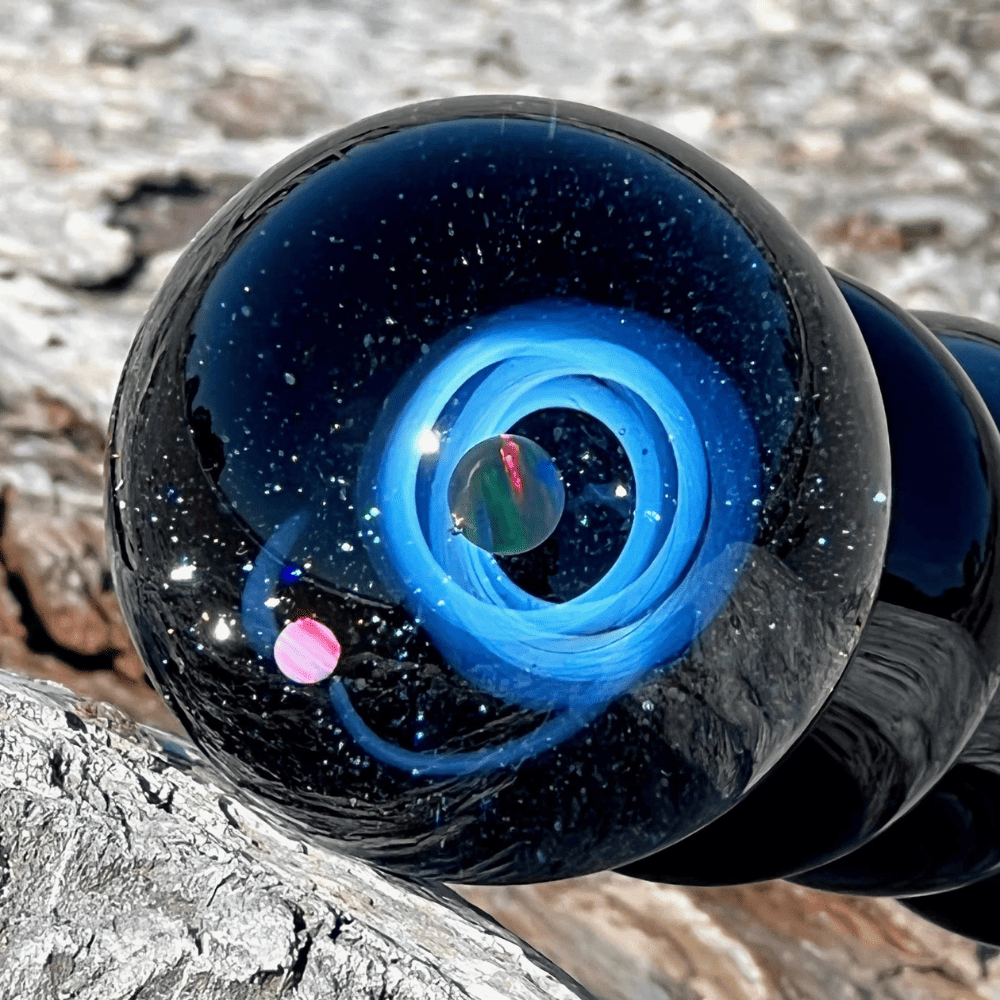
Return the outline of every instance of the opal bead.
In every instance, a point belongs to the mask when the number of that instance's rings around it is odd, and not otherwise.
[[[467,451],[452,474],[448,489],[448,502],[456,530],[472,543],[492,554],[515,555],[530,551],[546,540],[556,528],[565,506],[565,492],[558,471],[551,459],[535,442],[517,435],[501,434],[478,443]]]

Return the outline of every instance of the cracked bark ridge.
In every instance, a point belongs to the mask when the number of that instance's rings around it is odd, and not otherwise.
[[[447,890],[407,885],[354,862],[293,843],[240,805],[199,764],[182,771],[137,728],[110,709],[87,712],[63,689],[0,673],[0,996],[29,1000],[66,996],[89,1000],[123,997],[151,1000],[188,996],[206,1000],[255,1000],[259,998],[381,1000],[582,1000],[591,996],[529,947]]]

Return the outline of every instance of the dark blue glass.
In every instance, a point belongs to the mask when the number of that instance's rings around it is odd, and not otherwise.
[[[1000,790],[1000,702],[995,697],[979,725],[967,740],[957,761],[904,818],[862,849],[831,865],[800,877],[805,884],[842,891],[905,896],[940,892],[978,882],[1000,871],[1000,816],[997,795]],[[972,380],[995,423],[1000,417],[1000,398],[996,377],[1000,370],[1000,330],[980,321],[934,313],[919,313],[915,316],[931,329]],[[981,623],[996,613],[996,586],[987,579],[968,589],[959,602],[964,620]],[[980,541],[984,556],[982,564],[992,570],[996,562],[996,542]],[[955,905],[984,897],[983,890],[967,896],[955,892]],[[995,644],[986,650],[988,662],[1000,662],[1000,655]],[[937,898],[932,907],[942,911],[947,902]],[[1000,924],[995,924],[994,937],[1000,943]]]
[[[877,373],[887,417],[894,495],[888,542],[878,598],[849,667],[806,738],[735,809],[681,843],[624,869],[625,873],[672,883],[724,885],[795,875],[806,885],[850,892],[877,885],[883,894],[901,893],[910,880],[936,877],[926,862],[928,794],[966,746],[987,710],[1000,682],[1000,605],[992,598],[998,587],[996,553],[1000,489],[1000,442],[993,419],[959,364],[918,320],[858,282],[840,275],[837,283],[858,322]],[[950,873],[962,854],[942,845]],[[878,858],[868,863],[864,843]],[[745,846],[739,853],[729,849],[737,841]]]
[[[125,370],[113,419],[108,500],[114,571],[130,625],[155,682],[205,754],[238,781],[248,796],[297,833],[405,874],[462,881],[525,882],[621,866],[685,837],[738,802],[799,740],[841,676],[871,611],[889,533],[889,446],[875,374],[851,313],[828,273],[769,205],[721,167],[664,133],[591,108],[522,98],[473,98],[420,105],[379,116],[312,144],[253,183],[219,214],[183,256],[145,320]],[[496,444],[489,489],[494,512],[530,509],[510,436],[545,454],[564,489],[562,515],[528,549],[505,554],[472,542],[457,522],[453,478]]]
[[[1000,922],[997,903],[1000,898],[1000,720],[1000,703],[996,698],[957,763],[907,818],[910,837],[904,846],[897,836],[877,843],[881,851],[869,861],[879,865],[888,850],[903,848],[907,861],[902,868],[912,874],[904,890],[927,893],[902,900],[909,908],[949,929],[1000,948]],[[941,340],[976,385],[995,422],[1000,423],[1000,328],[971,318],[924,312],[916,314]]]
[[[497,97],[434,102],[382,114],[311,144],[247,187],[197,236],[152,306],[127,362],[111,424],[108,506],[113,572],[128,622],[152,678],[203,752],[259,807],[294,833],[411,877],[502,883],[564,877],[612,867],[658,881],[708,885],[782,876],[830,890],[896,895],[943,925],[1000,945],[994,902],[1000,882],[1000,612],[995,598],[1000,460],[1000,331],[980,321],[904,310],[847,276],[829,274],[771,207],[720,166],[661,131],[595,109],[534,99]]]

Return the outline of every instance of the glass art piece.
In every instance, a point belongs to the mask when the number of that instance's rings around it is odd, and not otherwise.
[[[1000,921],[961,901],[1000,878],[1000,604],[996,601],[1000,458],[1000,330],[969,319],[907,312],[848,276],[830,273],[774,209],[728,170],[661,130],[591,107],[532,98],[480,97],[430,102],[383,113],[310,144],[254,181],[221,210],[184,253],[145,318],[126,365],[112,418],[107,505],[113,572],[125,614],[151,678],[202,751],[260,808],[295,834],[411,878],[517,884],[611,869],[662,882],[703,885],[786,877],[827,890],[897,895],[944,925],[1000,945]]]

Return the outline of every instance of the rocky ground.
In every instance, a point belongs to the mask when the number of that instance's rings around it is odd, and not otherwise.
[[[907,306],[957,311],[996,321],[1000,311],[1000,5],[986,0],[672,0],[173,0],[0,0],[0,667],[62,681],[86,697],[113,702],[140,720],[168,729],[175,724],[143,679],[109,585],[101,514],[104,431],[121,364],[143,311],[188,238],[244,182],[312,137],[378,110],[414,100],[468,93],[513,92],[573,99],[625,112],[676,133],[729,165],[783,210],[826,262],[860,277]],[[997,997],[1000,978],[988,954],[919,920],[892,903],[825,897],[780,883],[715,892],[652,887],[613,875],[553,885],[468,892],[469,897],[554,958],[600,997],[644,1000],[665,997]]]

